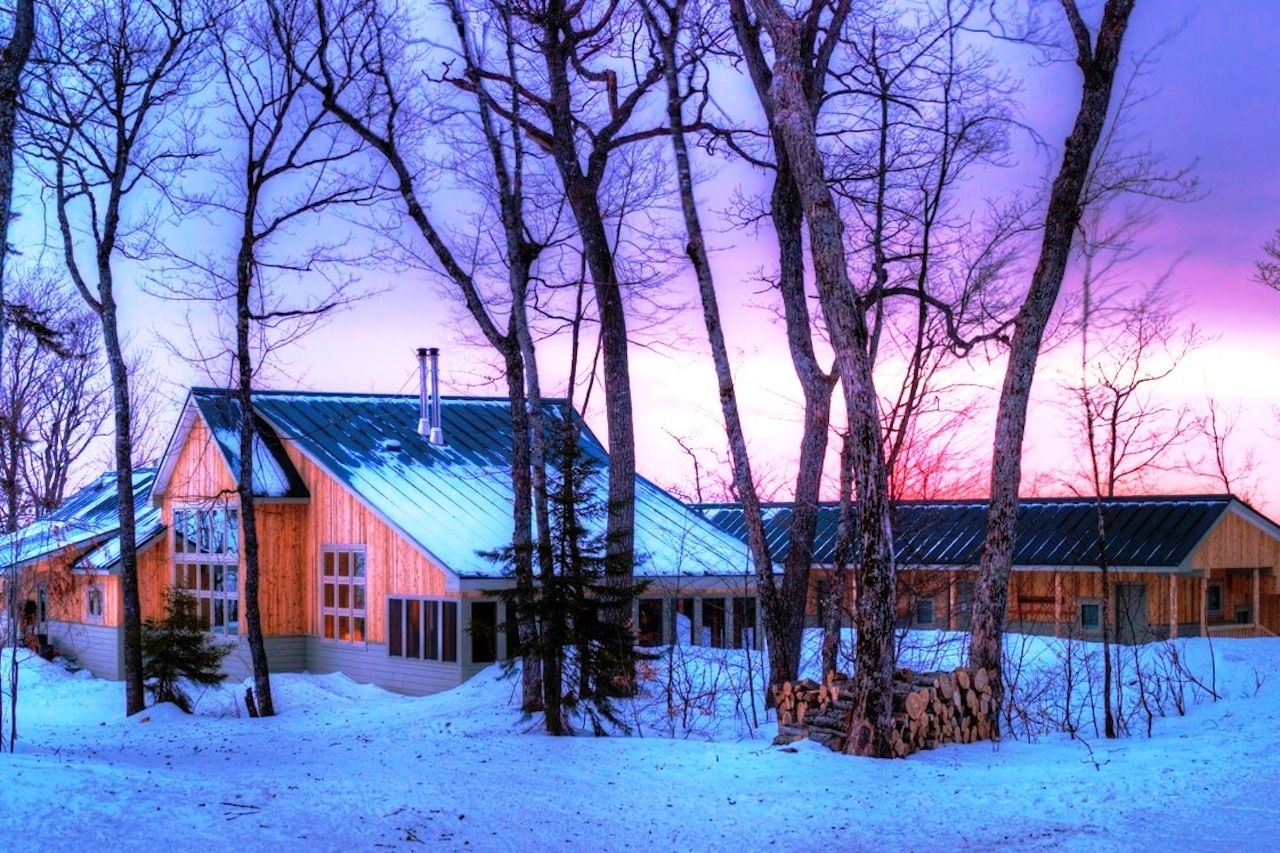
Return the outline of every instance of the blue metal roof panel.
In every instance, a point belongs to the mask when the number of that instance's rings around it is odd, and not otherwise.
[[[1107,498],[1102,501],[1109,564],[1118,566],[1164,568],[1179,567],[1234,499],[1226,495],[1204,496],[1134,497]],[[894,507],[895,547],[900,565],[976,566],[985,534],[987,500],[972,501],[903,501]],[[1020,501],[1014,561],[1019,566],[1086,566],[1098,563],[1097,506],[1093,498],[1033,498]],[[835,503],[821,504],[813,560],[817,564],[833,563],[839,507]],[[774,561],[784,561],[789,545],[790,511],[782,505],[769,505],[763,514]],[[745,541],[745,520],[740,506],[731,504],[702,504],[694,507],[713,524]]]
[[[56,510],[14,532],[0,537],[0,565],[9,566],[32,562],[68,548],[87,548],[115,535],[119,530],[118,506],[115,473],[110,471],[100,476],[64,501]],[[144,524],[151,525],[150,491],[156,474],[155,469],[138,469],[133,472],[134,504],[140,534]]]
[[[444,397],[441,407],[446,446],[432,446],[416,432],[419,410],[417,396],[255,392],[255,408],[272,425],[412,541],[458,575],[469,577],[500,577],[504,567],[481,555],[509,545],[513,534],[510,455],[511,429],[506,399]],[[650,482],[636,478],[636,547],[640,574],[656,576],[683,574],[737,574],[750,568],[746,547]],[[582,450],[603,462],[608,457],[590,430],[582,430]],[[607,493],[607,471],[602,470],[587,483],[603,498]],[[547,401],[546,418],[560,420],[562,401]]]
[[[271,426],[259,416],[256,420],[253,447],[253,463],[254,495],[266,498],[307,498],[309,493]],[[223,455],[233,479],[238,481],[240,461],[240,402],[233,392],[220,389],[196,388],[191,394]]]

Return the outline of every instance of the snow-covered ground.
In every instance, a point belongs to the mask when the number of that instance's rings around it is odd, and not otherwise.
[[[123,720],[123,687],[33,659],[23,663],[18,754],[0,756],[0,835],[8,849],[71,850],[357,850],[424,845],[472,849],[812,850],[1001,848],[1134,849],[1275,849],[1280,843],[1280,641],[1223,639],[1209,645],[1196,639],[1182,644],[1181,657],[1224,698],[1188,703],[1187,714],[1157,719],[1151,739],[1142,731],[1120,741],[1048,735],[1035,740],[945,747],[900,761],[853,760],[803,742],[790,748],[770,747],[771,723],[754,728],[750,700],[736,698],[726,686],[746,673],[743,654],[679,649],[670,681],[667,658],[649,663],[645,697],[620,709],[634,736],[548,738],[510,706],[518,687],[495,667],[447,695],[410,699],[356,684],[341,676],[277,675],[274,681],[280,716],[260,721],[237,716],[236,689],[206,693],[191,718],[166,705]],[[1036,639],[1027,671],[1063,660],[1063,643]],[[680,705],[674,717],[667,712],[667,686]]]

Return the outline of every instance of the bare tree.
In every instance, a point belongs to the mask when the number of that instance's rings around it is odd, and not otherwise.
[[[192,121],[196,97],[207,80],[202,51],[217,17],[202,4],[173,0],[141,3],[90,0],[60,9],[40,43],[40,62],[28,104],[31,120],[31,154],[45,165],[42,179],[52,198],[59,237],[70,278],[87,305],[99,316],[113,391],[116,475],[120,514],[122,619],[127,714],[134,714],[146,707],[142,680],[141,629],[135,534],[130,383],[117,312],[117,262],[140,263],[156,255],[164,201],[185,169],[201,153]],[[147,204],[125,204],[145,192],[152,194]]]
[[[1262,245],[1264,257],[1256,262],[1256,269],[1255,280],[1280,292],[1280,229],[1277,230],[1274,235]]]
[[[1027,407],[1041,344],[1067,270],[1073,240],[1081,219],[1093,158],[1108,119],[1123,40],[1135,0],[1107,0],[1096,35],[1089,28],[1074,0],[1062,0],[1063,12],[1071,34],[1075,60],[1082,74],[1081,100],[1048,200],[1038,261],[1026,296],[1016,318],[997,415],[994,440],[990,495],[985,536],[973,601],[969,665],[1001,673],[1002,643],[1013,554]],[[1002,679],[993,678],[992,726],[997,734],[1003,699]]]
[[[12,213],[15,154],[15,134],[23,75],[35,38],[36,0],[16,0],[13,12],[13,24],[9,39],[0,53],[0,349],[4,346],[7,321],[5,283],[6,262],[9,252],[9,229]]]
[[[236,225],[235,253],[230,272],[219,262],[201,265],[217,286],[209,297],[232,301],[234,384],[240,417],[237,488],[245,569],[243,606],[254,676],[254,712],[267,717],[275,715],[259,600],[260,566],[255,445],[261,441],[252,398],[258,371],[274,350],[293,342],[335,308],[348,302],[341,270],[347,258],[342,245],[307,237],[317,218],[342,206],[367,203],[374,198],[367,179],[362,180],[354,163],[364,145],[357,139],[340,138],[341,122],[326,110],[294,59],[302,52],[304,32],[288,27],[275,28],[269,10],[246,5],[234,9],[224,20],[225,29],[216,41],[220,99],[226,126],[222,191],[198,199],[198,204],[227,215]]]
[[[1209,395],[1205,401],[1205,409],[1195,423],[1200,443],[1208,445],[1207,476],[1226,493],[1235,495],[1246,501],[1250,500],[1257,483],[1255,478],[1258,462],[1255,450],[1247,446],[1242,452],[1238,448],[1240,408],[1229,409],[1215,396]]]
[[[311,55],[295,56],[295,64],[322,97],[325,106],[386,163],[407,215],[486,340],[501,357],[505,371],[512,429],[513,547],[522,655],[522,707],[527,711],[544,710],[549,732],[563,732],[558,671],[538,655],[532,604],[534,583],[534,522],[536,513],[539,563],[546,573],[551,551],[547,511],[541,395],[525,303],[531,296],[532,268],[544,246],[529,224],[524,176],[528,158],[523,142],[521,89],[515,57],[516,39],[509,13],[499,9],[502,71],[487,70],[472,40],[466,15],[458,3],[449,7],[464,71],[454,82],[474,96],[468,112],[479,123],[479,153],[487,167],[487,190],[496,201],[503,240],[499,248],[509,310],[505,319],[501,315],[502,301],[486,298],[485,277],[493,268],[471,265],[452,246],[431,213],[426,178],[411,158],[418,139],[415,130],[425,117],[414,114],[414,102],[404,81],[411,58],[405,55],[406,43],[395,35],[400,18],[374,0],[353,0],[343,3],[314,0],[311,12],[315,34]],[[488,86],[493,75],[515,81],[508,100],[490,92]],[[293,24],[276,3],[273,12],[276,29],[285,32]]]

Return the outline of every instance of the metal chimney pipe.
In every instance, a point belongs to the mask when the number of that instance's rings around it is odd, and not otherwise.
[[[420,407],[417,431],[419,435],[426,437],[430,435],[432,420],[430,410],[430,400],[428,394],[428,356],[429,350],[425,348],[417,348],[416,354],[419,365],[420,383]]]
[[[439,446],[445,444],[442,422],[442,408],[439,390],[439,348],[432,347],[427,351],[430,362],[431,388],[430,428],[428,438],[430,444]]]

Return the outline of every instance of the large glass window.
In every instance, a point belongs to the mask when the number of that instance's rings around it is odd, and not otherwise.
[[[195,597],[199,616],[211,632],[222,634],[239,634],[239,570],[237,509],[230,507],[203,507],[199,508],[175,508],[173,515],[174,547],[174,585]]]
[[[323,638],[360,644],[366,640],[366,576],[365,553],[361,547],[327,547],[322,550],[321,583],[321,617]]]
[[[452,662],[457,661],[457,614],[458,602],[402,597],[388,597],[388,655],[395,657]]]

